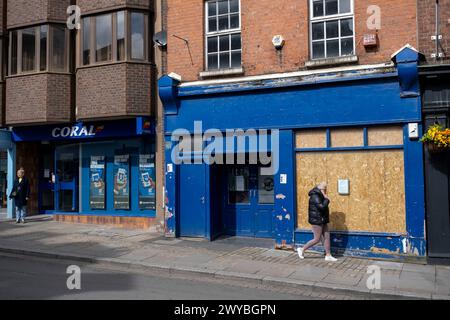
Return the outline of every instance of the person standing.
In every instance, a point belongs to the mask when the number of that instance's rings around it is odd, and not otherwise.
[[[307,243],[303,248],[296,248],[300,259],[304,259],[304,253],[310,248],[322,241],[326,252],[325,260],[333,262],[338,260],[331,255],[330,234],[328,226],[329,220],[329,208],[330,200],[327,194],[327,184],[323,181],[309,192],[309,198],[308,221],[312,226],[314,238]]]
[[[25,170],[21,167],[17,172],[17,178],[14,182],[13,188],[10,195],[10,199],[14,199],[15,203],[16,211],[16,223],[21,223],[19,222],[25,223],[26,212],[27,204],[28,199],[29,201],[30,191],[30,187],[28,179],[25,176]]]

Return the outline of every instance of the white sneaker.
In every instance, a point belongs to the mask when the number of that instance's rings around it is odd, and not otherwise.
[[[329,256],[325,256],[325,261],[332,262],[336,262],[337,260],[337,259],[330,255]]]
[[[299,247],[298,246],[297,251],[298,255],[300,259],[304,259],[303,253],[303,249]]]

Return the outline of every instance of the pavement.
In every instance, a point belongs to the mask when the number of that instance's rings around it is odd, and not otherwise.
[[[27,224],[16,224],[10,220],[0,220],[0,252],[93,263],[107,264],[124,267],[134,270],[151,270],[169,274],[192,276],[208,279],[218,279],[237,282],[245,281],[260,284],[288,287],[307,290],[314,288],[331,292],[369,295],[379,298],[425,299],[450,300],[450,266],[428,265],[340,256],[337,262],[326,262],[321,253],[307,252],[305,260],[300,260],[295,252],[274,249],[274,240],[232,237],[223,237],[212,242],[202,239],[166,238],[160,234],[142,230],[117,229],[107,226],[62,223],[53,221],[52,216],[36,216],[28,218]],[[380,289],[369,289],[366,285],[371,274],[368,270],[380,270]]]

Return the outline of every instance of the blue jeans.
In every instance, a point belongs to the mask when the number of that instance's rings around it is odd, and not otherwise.
[[[23,207],[16,207],[16,221],[24,220],[26,216],[26,206],[21,206]]]

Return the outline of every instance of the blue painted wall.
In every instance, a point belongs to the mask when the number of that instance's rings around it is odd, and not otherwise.
[[[274,223],[277,247],[290,247],[308,241],[312,236],[309,231],[296,230],[296,192],[294,130],[304,128],[375,125],[386,124],[403,124],[406,136],[404,148],[407,235],[352,232],[333,234],[333,247],[349,250],[349,254],[385,257],[406,253],[416,256],[424,256],[426,252],[426,244],[424,236],[424,200],[422,153],[422,145],[416,140],[408,140],[407,135],[407,122],[421,123],[421,106],[420,102],[417,69],[420,54],[406,47],[394,58],[398,72],[391,72],[367,75],[351,72],[344,77],[329,77],[318,75],[314,77],[264,81],[221,84],[205,86],[179,86],[178,82],[166,76],[159,80],[161,98],[165,107],[166,155],[166,165],[173,164],[173,173],[166,173],[167,208],[170,218],[166,220],[170,235],[175,235],[178,193],[189,192],[177,178],[177,166],[170,162],[170,153],[173,143],[169,143],[171,132],[181,128],[194,133],[194,121],[202,121],[203,131],[210,129],[226,130],[235,128],[246,129],[280,129],[280,169],[275,178],[275,204]],[[287,184],[280,184],[280,174],[287,174]],[[210,182],[205,180],[207,187]]]
[[[183,86],[179,90],[179,104],[178,115],[166,115],[166,133],[181,128],[193,131],[195,120],[202,120],[204,130],[213,128],[223,130],[230,127],[235,128],[299,128],[331,126],[356,125],[416,121],[420,121],[420,103],[418,99],[402,99],[399,94],[398,78],[394,74],[382,79],[373,79],[361,77],[337,83],[326,83],[294,86],[286,88],[275,88],[269,84],[262,90],[255,90],[249,86],[248,91],[233,91],[225,84],[223,90],[229,90],[226,94],[208,94],[207,88],[203,89],[204,95],[185,95],[189,89]]]

